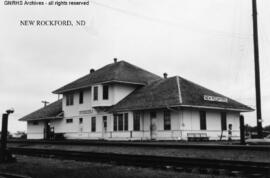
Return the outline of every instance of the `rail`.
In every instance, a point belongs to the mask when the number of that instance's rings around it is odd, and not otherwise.
[[[45,144],[66,145],[73,145],[106,146],[121,146],[126,147],[124,146],[137,147],[149,147],[170,148],[187,149],[185,148],[200,149],[219,149],[230,150],[234,149],[241,150],[262,151],[270,151],[270,146],[254,145],[232,145],[218,144],[214,142],[213,143],[213,144],[210,142],[206,144],[197,144],[186,142],[169,142],[163,141],[165,142],[157,141],[116,141],[96,140],[8,140],[8,143],[29,144]]]
[[[52,157],[63,159],[68,159],[84,161],[99,162],[114,163],[122,165],[138,166],[143,167],[159,168],[163,169],[166,168],[170,168],[176,170],[198,169],[200,173],[213,174],[213,172],[222,170],[226,172],[229,176],[234,176],[233,172],[239,174],[246,176],[258,175],[262,177],[269,175],[270,171],[270,163],[240,161],[222,160],[205,159],[191,158],[181,158],[164,156],[142,155],[123,154],[113,153],[82,152],[78,151],[57,150],[28,148],[21,148],[13,147],[9,149],[15,154],[47,157],[45,156]]]

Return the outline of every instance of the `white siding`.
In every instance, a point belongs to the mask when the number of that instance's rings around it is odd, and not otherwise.
[[[175,111],[171,112],[171,130],[180,130],[180,112],[178,111]]]
[[[51,121],[51,127],[54,127],[55,133],[65,133],[65,138],[80,139],[98,139],[121,140],[147,140],[151,138],[150,125],[150,111],[142,111],[141,113],[140,131],[133,131],[133,112],[131,111],[127,113],[129,117],[128,124],[128,131],[113,131],[113,114],[104,113],[81,115],[72,117],[73,121],[72,123],[66,123],[67,118]],[[206,120],[207,130],[200,130],[200,118],[198,110],[190,110],[186,109],[184,110],[171,110],[171,130],[164,130],[164,110],[156,110],[157,132],[154,139],[161,140],[177,140],[182,139],[187,140],[187,133],[206,133],[208,137],[213,140],[219,140],[222,133],[224,139],[228,140],[228,131],[221,131],[221,115],[219,111],[206,111]],[[227,112],[227,129],[229,124],[232,124],[233,133],[232,133],[233,139],[239,139],[240,134],[239,123],[239,112]],[[28,139],[42,139],[43,137],[44,122],[40,121],[38,125],[34,125],[29,123],[27,125]],[[91,131],[91,117],[96,117],[96,132]],[[103,129],[103,116],[107,116],[107,133]],[[79,118],[83,118],[83,123],[79,125]]]
[[[221,116],[220,112],[208,111],[210,112],[206,112],[206,124],[207,130],[221,130]]]
[[[56,120],[52,122],[52,127],[53,125],[55,129],[55,133],[65,133],[66,138],[74,138],[72,139],[78,138],[95,139],[102,138],[103,126],[103,116],[107,116],[107,121],[108,127],[107,125],[108,130],[106,131],[112,131],[112,116],[109,114],[107,114],[103,113],[105,114],[77,116],[72,118],[74,122],[70,123],[66,123],[67,118],[60,120]],[[96,131],[92,133],[91,129],[92,125],[91,120],[92,117],[96,117]],[[83,123],[79,124],[79,118],[83,118]]]
[[[181,123],[180,125],[182,130],[200,130],[200,120],[199,111],[193,110],[184,110],[179,112],[181,113],[179,114],[181,119],[180,123]]]
[[[92,106],[109,106],[113,105],[114,90],[112,85],[109,85],[108,92],[108,99],[104,100],[103,97],[103,85],[96,85],[92,87],[92,96],[91,94],[92,100]],[[98,87],[98,99],[96,100],[92,99],[94,98],[94,87]]]
[[[157,111],[157,130],[159,131],[163,131],[164,129],[164,122],[163,115],[164,117],[163,111]]]
[[[114,85],[109,85],[109,98],[105,100],[103,98],[103,85],[96,85],[92,87],[92,91],[93,91],[94,91],[93,87],[98,87],[98,100],[93,100],[94,92],[92,92],[91,98],[92,96],[92,106],[109,106],[113,105],[117,103],[128,95],[133,91],[134,91],[136,87],[134,86],[124,85],[116,84],[112,84]]]
[[[115,104],[117,103],[128,95],[136,89],[136,87],[135,86],[131,86],[125,85],[124,85],[117,84],[113,85],[113,103],[111,104]]]
[[[219,111],[206,111],[206,130],[200,130],[200,120],[199,111],[193,110],[186,110],[188,109],[181,111],[180,115],[182,135],[182,139],[187,139],[187,134],[190,133],[206,133],[209,138],[213,140],[219,140],[221,136],[221,134],[223,135],[223,139],[228,139],[228,132],[227,130],[222,132],[221,129],[221,112]],[[232,124],[232,133],[233,139],[240,139],[239,117],[239,112],[227,112],[227,129],[229,124]]]
[[[63,98],[62,109],[63,107],[64,115],[65,117],[69,117],[80,116],[79,111],[88,110],[90,110],[92,105],[91,92],[91,90],[90,89],[84,90],[83,94],[84,92],[83,104],[79,104],[79,92],[74,93],[74,98],[73,105],[66,106],[66,97],[64,94]],[[95,112],[94,109],[93,112]]]
[[[73,105],[69,106],[66,106],[66,95],[63,96],[63,103],[64,119],[55,120],[51,121],[51,127],[54,127],[55,133],[65,133],[66,138],[97,139],[116,139],[120,140],[133,139],[151,139],[150,124],[150,111],[142,111],[142,116],[140,122],[140,131],[133,131],[133,112],[129,111],[128,131],[113,132],[113,115],[110,113],[105,113],[92,108],[95,106],[110,106],[117,103],[131,93],[136,87],[129,85],[112,84],[114,85],[109,85],[109,96],[108,100],[103,100],[103,89],[102,85],[98,85],[98,101],[93,101],[93,85],[92,89],[88,88],[83,91],[84,94],[83,103],[79,105],[79,91],[74,93]],[[219,139],[221,135],[225,136],[224,139],[227,139],[227,131],[221,132],[221,116],[220,111],[206,110],[206,130],[200,130],[200,117],[199,110],[193,109],[170,110],[171,114],[171,130],[164,130],[164,109],[155,110],[156,114],[156,121],[157,133],[154,137],[158,140],[166,140],[187,139],[187,133],[205,133],[212,139]],[[239,139],[240,132],[239,125],[239,112],[227,112],[227,129],[229,124],[232,124],[233,134],[233,139]],[[29,139],[42,139],[43,135],[44,123],[40,121],[39,125],[31,125],[28,121],[27,130]],[[91,132],[91,117],[96,117],[96,132]],[[103,116],[107,115],[107,132],[105,133],[103,126]],[[73,123],[66,123],[66,119],[70,118],[73,119]],[[83,123],[79,125],[79,118],[83,118]]]
[[[232,113],[228,113],[227,118],[227,125],[232,124],[232,130],[240,130],[240,119],[239,121],[240,114],[236,112]]]
[[[44,137],[44,122],[42,121],[38,121],[38,125],[33,125],[33,123],[31,122],[27,122],[27,138],[30,139],[43,139]]]

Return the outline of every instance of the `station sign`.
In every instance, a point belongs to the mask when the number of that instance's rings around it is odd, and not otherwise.
[[[215,96],[205,95],[204,94],[203,98],[205,101],[220,102],[224,103],[228,103],[228,98]]]
[[[85,110],[79,111],[80,116],[82,114],[89,114],[93,113],[93,109],[88,109],[90,110]]]

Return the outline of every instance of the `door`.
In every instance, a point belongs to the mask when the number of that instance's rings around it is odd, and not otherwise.
[[[150,133],[151,139],[155,140],[157,137],[157,121],[156,112],[150,112]]]
[[[103,124],[102,134],[104,139],[108,138],[107,125],[108,127],[107,123],[108,124],[107,120],[107,116],[103,116],[103,122],[102,126]]]
[[[48,120],[45,120],[44,125],[44,139],[47,140],[51,139],[51,131],[50,124]]]

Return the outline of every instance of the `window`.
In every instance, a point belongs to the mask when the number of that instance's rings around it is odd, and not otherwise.
[[[83,118],[79,118],[79,124],[82,124],[83,122]]]
[[[103,88],[103,99],[106,100],[109,98],[109,89],[108,85],[104,85]]]
[[[200,111],[200,129],[202,130],[206,130],[206,112],[204,111]]]
[[[171,120],[170,111],[164,111],[164,130],[170,130],[171,128]]]
[[[103,116],[103,126],[105,130],[107,127],[107,116]]]
[[[125,114],[115,114],[114,117],[114,131],[127,131],[128,129],[128,113],[123,113]]]
[[[95,86],[94,89],[94,94],[93,92],[94,96],[94,100],[98,100],[98,86]]]
[[[66,123],[73,123],[73,119],[66,119]]]
[[[83,96],[84,94],[82,90],[79,94],[79,104],[83,104]]]
[[[152,111],[151,113],[150,111],[150,118],[156,118],[156,112]]]
[[[118,131],[123,131],[123,116],[124,115],[120,114],[118,116]]]
[[[117,131],[118,130],[117,125],[117,115],[114,115],[113,118],[114,127],[114,131]]]
[[[94,132],[96,131],[96,117],[92,117],[91,120],[91,131]]]
[[[73,94],[67,94],[66,97],[66,104],[67,106],[72,105],[73,105]]]
[[[32,124],[34,125],[38,125],[40,123],[37,121],[33,121]]]
[[[232,124],[230,124],[228,126],[230,131],[231,129],[232,131]]]
[[[128,113],[125,113],[124,116],[124,130],[127,131],[128,131]]]
[[[221,112],[221,129],[223,130],[227,130],[227,123],[226,112]]]
[[[133,130],[135,131],[139,131],[140,129],[140,113],[139,112],[135,112],[133,116],[134,116],[133,119],[134,119],[133,122]]]

